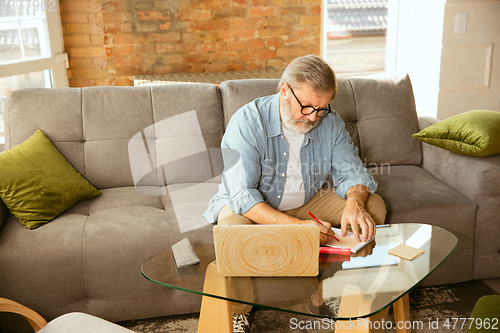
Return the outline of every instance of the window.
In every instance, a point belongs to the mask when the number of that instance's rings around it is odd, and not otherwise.
[[[334,69],[337,75],[341,77],[370,74],[382,72],[403,74],[408,73],[411,79],[418,115],[436,117],[438,104],[441,57],[443,34],[445,0],[323,0],[324,8],[323,15],[322,56]]]
[[[11,91],[23,88],[34,87],[67,87],[68,83],[66,70],[67,66],[67,56],[63,52],[62,32],[59,11],[58,2],[54,0],[0,0],[0,147],[3,151],[4,135],[4,123],[3,119],[6,97]]]
[[[323,27],[323,57],[331,66],[339,75],[367,74],[385,71],[386,55],[386,38],[389,0],[324,0]]]

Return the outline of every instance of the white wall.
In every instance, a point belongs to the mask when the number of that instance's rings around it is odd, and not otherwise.
[[[469,110],[482,109],[500,111],[500,0],[448,0],[446,4],[443,37],[443,49],[441,67],[438,119],[444,119]],[[467,14],[466,28],[465,33],[456,33],[455,28],[457,14]]]
[[[441,58],[442,38],[444,19],[445,0],[391,0],[389,11],[389,22],[387,46],[386,72],[396,71],[409,74],[414,90],[417,112],[419,116],[425,116],[436,117],[438,113],[438,104]]]

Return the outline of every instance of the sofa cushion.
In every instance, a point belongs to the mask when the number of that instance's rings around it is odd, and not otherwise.
[[[149,178],[155,179],[158,185],[186,183],[199,183],[209,181],[213,182],[212,178],[222,173],[222,155],[219,148],[214,148],[215,143],[219,144],[220,133],[209,133],[205,136],[202,132],[198,118],[194,110],[164,119],[146,128],[140,133],[136,134],[128,144],[128,154],[135,185],[151,185],[151,182],[143,181]],[[146,138],[143,140],[143,133]]]
[[[234,113],[241,107],[257,98],[277,93],[279,89],[278,85],[280,80],[274,79],[251,79],[247,80],[230,80],[222,82],[219,87],[220,89],[222,101],[222,107],[224,114],[224,126],[226,126]]]
[[[500,112],[483,110],[476,110],[463,113],[444,120],[428,127],[413,135],[417,139],[429,144],[461,154],[472,156],[490,156],[500,154]]]
[[[338,78],[337,81],[338,86],[338,90],[337,94],[330,104],[332,109],[333,110],[338,113],[338,114],[345,123],[347,131],[348,131],[351,137],[352,142],[360,149],[359,134],[357,123],[356,103],[355,102],[353,89],[351,83],[348,79]]]
[[[213,177],[209,162],[210,158],[209,152],[210,148],[219,148],[223,132],[222,110],[217,86],[208,84],[181,84],[163,86],[130,88],[116,87],[83,88],[83,121],[85,137],[85,154],[87,178],[100,188],[112,188],[122,186],[155,186],[183,182],[201,182]],[[189,158],[194,156],[195,163]]]
[[[147,317],[199,311],[200,296],[158,286],[144,278],[141,273],[141,266],[149,257],[170,249],[171,245],[184,238],[189,238],[193,245],[213,243],[212,225],[205,220],[202,214],[207,208],[208,201],[217,191],[217,183],[200,184],[178,184],[169,188],[172,192],[164,196],[148,195],[132,186],[102,189],[102,195],[77,205],[42,228],[31,230],[24,229],[11,213],[0,233],[0,294],[4,297],[17,300],[35,310],[49,320],[62,312],[81,311],[96,313],[109,320],[120,320],[131,319],[130,313]],[[182,224],[188,222],[190,229],[182,232]],[[33,280],[38,285],[33,288]]]
[[[371,168],[368,170],[379,184],[377,192],[384,200],[388,211],[386,222],[391,223],[413,222],[429,224],[442,227],[453,233],[458,239],[457,247],[438,269],[440,280],[435,280],[432,275],[422,282],[427,285],[464,282],[472,279],[474,246],[475,221],[477,205],[472,201],[440,181],[418,166],[391,166]]]
[[[401,76],[374,75],[365,77],[357,77],[348,79],[352,86],[355,103],[355,110],[350,111],[356,113],[357,127],[359,134],[359,143],[360,157],[368,166],[385,164],[396,165],[420,165],[422,158],[422,152],[421,143],[413,138],[412,134],[417,132],[419,128],[411,82],[408,76]]]
[[[57,149],[46,135],[41,130],[37,130],[31,137],[13,148],[0,153],[0,196],[10,211],[27,229],[34,229],[52,220],[78,203],[100,195],[100,192],[81,175],[73,167]]]
[[[174,206],[168,194],[164,196],[147,195],[133,187],[102,189],[102,196],[89,202],[89,212],[83,237],[84,253],[83,257],[86,277],[86,284],[90,308],[108,312],[108,303],[116,304],[116,309],[129,306],[134,301],[147,304],[147,299],[156,299],[158,294],[166,291],[161,287],[143,278],[140,269],[145,260],[154,255],[170,249],[171,245],[183,238],[189,238],[194,245],[213,243],[212,225],[206,222],[196,229],[182,233]],[[200,197],[197,208],[192,204],[184,207],[192,213],[192,219],[204,219],[201,214],[206,207],[205,195]],[[118,320],[123,317],[117,309],[115,313],[109,312],[108,319]],[[208,184],[212,196],[217,190],[217,184]],[[171,311],[175,311],[173,303]]]
[[[164,210],[147,206],[133,206],[129,201],[129,205],[101,210],[90,215],[86,221],[85,232],[83,239],[84,246],[84,263],[88,296],[93,299],[111,301],[121,299],[129,299],[151,295],[157,292],[152,284],[141,275],[140,270],[142,263],[151,256],[170,249],[171,244],[170,237],[174,217],[168,215]]]
[[[34,88],[14,90],[8,97],[7,101],[5,119],[5,149],[8,149],[24,141],[28,138],[39,128],[50,137],[53,143],[57,146],[57,142],[83,142],[83,127],[81,113],[81,103],[82,97],[80,88],[62,88],[56,89]],[[85,176],[83,169],[72,160],[68,159],[71,164],[83,175]]]
[[[14,215],[10,214],[0,233],[0,295],[6,298],[16,300],[40,313],[46,319],[50,321],[49,310],[65,307],[79,302],[87,297],[85,282],[85,269],[82,261],[83,255],[83,245],[82,241],[87,215],[67,212],[44,226],[33,230],[28,230],[21,225]],[[74,207],[83,206],[88,205],[88,201]]]

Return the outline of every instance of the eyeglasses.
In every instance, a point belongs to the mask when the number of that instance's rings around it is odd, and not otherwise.
[[[311,106],[303,106],[295,94],[292,88],[287,84],[291,91],[293,95],[299,104],[301,108],[301,113],[304,115],[308,115],[314,113],[312,112],[317,112],[317,117],[322,117],[327,115],[332,111],[330,105],[328,104],[327,108],[316,109],[315,107]]]

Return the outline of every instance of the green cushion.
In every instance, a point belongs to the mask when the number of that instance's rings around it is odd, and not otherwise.
[[[29,229],[33,229],[52,220],[77,204],[102,194],[80,174],[71,165],[41,130],[37,130],[30,138],[13,148],[0,153],[0,197],[14,216],[25,226]]]
[[[449,118],[428,127],[412,136],[426,143],[458,153],[473,156],[488,156],[500,154],[500,112],[481,110],[476,110],[463,113]]]
[[[466,332],[469,333],[492,332],[500,332],[500,295],[488,295],[480,298],[477,302],[470,317],[475,319],[473,320],[469,320]]]

